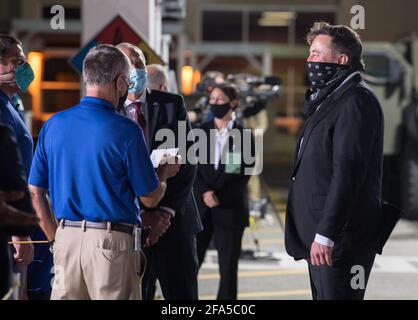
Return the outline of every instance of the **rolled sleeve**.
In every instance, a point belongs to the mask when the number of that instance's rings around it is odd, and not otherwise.
[[[144,196],[155,190],[159,185],[159,181],[152,163],[142,134],[139,129],[128,144],[124,159],[129,179],[134,191],[137,196]]]

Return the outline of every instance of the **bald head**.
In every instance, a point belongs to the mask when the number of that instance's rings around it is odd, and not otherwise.
[[[166,91],[168,91],[168,77],[166,71],[164,67],[158,64],[152,64],[147,66],[148,73],[149,79],[149,83],[148,87],[153,90]]]
[[[142,51],[136,46],[131,44],[131,43],[124,42],[117,45],[115,46],[124,52],[128,57],[131,63],[134,68],[143,69],[145,69],[146,64],[146,60],[144,55]]]

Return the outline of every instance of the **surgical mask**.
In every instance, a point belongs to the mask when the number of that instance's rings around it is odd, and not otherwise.
[[[28,88],[34,79],[34,73],[30,65],[26,62],[24,62],[24,63],[18,66],[15,71],[15,81],[17,85],[23,92],[27,91]]]
[[[134,68],[136,69],[131,69],[130,75],[130,79],[134,84],[133,88],[129,89],[129,93],[135,94],[139,94],[144,91],[147,85],[148,81],[148,76],[147,71],[148,70],[144,69]]]
[[[222,104],[210,104],[210,110],[214,117],[220,119],[224,118],[227,113],[231,110],[231,105],[228,101],[228,103]]]
[[[348,66],[335,63],[317,62],[313,62],[307,61],[307,74],[310,84],[311,88],[323,87],[335,77],[338,72],[344,69],[348,69]]]

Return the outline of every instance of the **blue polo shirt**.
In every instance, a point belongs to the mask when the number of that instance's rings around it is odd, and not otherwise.
[[[28,177],[30,172],[31,164],[33,156],[33,141],[30,133],[26,125],[19,114],[16,110],[15,103],[4,93],[0,89],[0,122],[5,124],[9,126],[14,132],[19,148],[22,159],[22,161],[25,171],[26,177]]]
[[[29,178],[29,184],[49,190],[52,209],[58,219],[66,219],[76,221],[84,220],[96,222],[107,221],[118,223],[139,223],[139,208],[137,197],[148,194],[158,187],[159,182],[149,156],[142,132],[139,126],[126,117],[117,113],[115,108],[110,102],[92,97],[84,97],[79,104],[52,117],[43,127],[40,134]]]

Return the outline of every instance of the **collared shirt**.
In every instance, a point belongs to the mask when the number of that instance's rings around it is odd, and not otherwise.
[[[33,155],[33,141],[30,133],[26,125],[23,121],[16,109],[14,102],[4,93],[0,90],[0,122],[5,124],[9,126],[13,131],[17,140],[25,172],[26,177],[28,177],[30,171]]]
[[[229,135],[229,131],[233,128],[234,120],[230,120],[227,125],[227,127],[221,130],[215,130],[215,149],[214,166],[215,170],[218,170],[222,155],[222,152],[228,140]]]
[[[77,221],[84,220],[96,222],[105,221],[117,223],[139,223],[139,208],[137,197],[148,194],[158,187],[159,182],[149,156],[143,137],[138,126],[125,117],[117,113],[115,108],[110,102],[93,97],[84,97],[78,105],[55,115],[45,124],[40,133],[29,180],[30,184],[43,188],[49,189],[52,208],[57,218]]]
[[[138,99],[134,101],[128,98],[126,100],[124,104],[125,109],[128,105],[129,105],[135,102],[139,102],[143,104],[147,103],[146,102],[146,91],[144,91]]]

